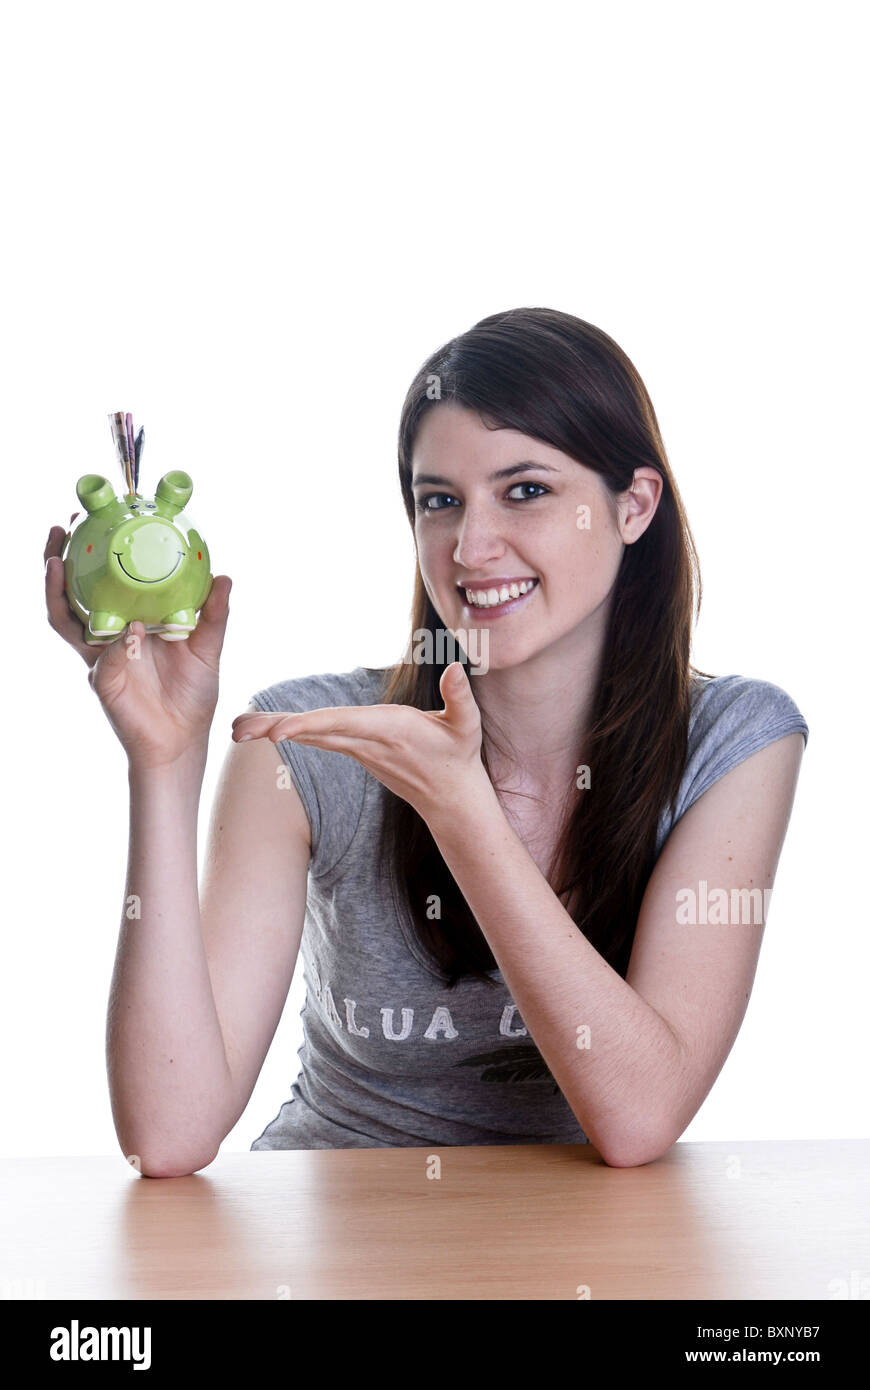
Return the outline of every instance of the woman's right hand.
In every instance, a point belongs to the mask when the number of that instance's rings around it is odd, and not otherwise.
[[[87,676],[128,756],[132,768],[151,768],[173,763],[190,748],[198,746],[205,752],[218,696],[218,669],[227,621],[231,579],[225,575],[215,576],[209,595],[202,607],[195,628],[184,641],[165,641],[154,634],[147,634],[143,622],[133,621],[120,638],[102,647],[85,643],[83,626],[66,598],[62,554],[67,532],[59,525],[51,527],[44,552],[47,614],[50,626],[80,654],[90,669]]]

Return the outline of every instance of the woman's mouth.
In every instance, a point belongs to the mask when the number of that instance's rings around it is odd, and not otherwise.
[[[536,577],[488,586],[484,584],[476,586],[457,585],[457,590],[463,602],[464,611],[476,614],[485,614],[489,617],[500,617],[514,611],[525,603],[538,586],[539,581]]]

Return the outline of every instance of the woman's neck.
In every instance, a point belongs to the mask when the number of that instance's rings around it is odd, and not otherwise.
[[[492,737],[486,744],[487,760],[492,781],[498,787],[548,799],[555,796],[560,803],[568,787],[575,784],[578,766],[583,764],[583,752],[597,688],[598,663],[585,669],[575,664],[548,662],[538,658],[521,666],[487,672],[485,676],[471,678],[484,723],[492,725]]]

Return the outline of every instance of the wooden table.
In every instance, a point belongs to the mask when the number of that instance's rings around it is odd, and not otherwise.
[[[170,1179],[142,1178],[121,1156],[0,1158],[2,1225],[0,1291],[6,1298],[195,1299],[612,1300],[870,1298],[870,1140],[677,1143],[661,1160],[637,1169],[609,1169],[591,1146],[534,1146],[259,1152],[221,1156],[198,1175]]]

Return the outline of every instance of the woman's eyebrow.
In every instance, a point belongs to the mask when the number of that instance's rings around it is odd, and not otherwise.
[[[541,470],[551,473],[558,473],[560,470],[544,463],[529,460],[517,463],[496,471],[488,476],[487,482],[494,482],[531,469]],[[431,474],[421,474],[412,479],[412,488],[424,484],[431,484],[453,486],[451,480],[443,476]]]

